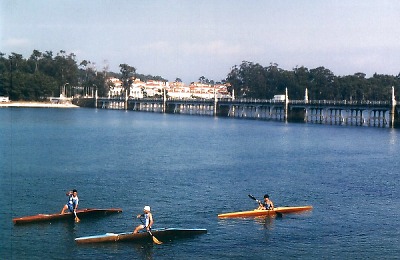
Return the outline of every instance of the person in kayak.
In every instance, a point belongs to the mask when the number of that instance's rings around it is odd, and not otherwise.
[[[267,194],[264,195],[264,199],[263,203],[260,204],[258,208],[260,210],[272,210],[274,209],[274,205],[272,201],[269,199],[269,195]]]
[[[65,212],[68,208],[69,212],[76,212],[78,205],[79,201],[78,194],[76,189],[73,190],[68,192],[67,191],[66,196],[70,197],[69,198],[67,204],[66,203],[62,209],[60,214],[65,214]]]
[[[134,231],[133,234],[138,233],[139,230],[144,229],[146,228],[148,232],[149,231],[150,231],[153,224],[154,223],[152,214],[150,211],[150,206],[145,206],[144,209],[144,214],[141,214],[137,215],[137,219],[138,218],[144,217],[144,222],[142,221],[143,224],[137,226]]]

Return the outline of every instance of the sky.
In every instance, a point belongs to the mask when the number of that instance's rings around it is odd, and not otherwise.
[[[173,82],[177,77],[188,83],[197,80],[202,76],[210,80],[219,81],[225,79],[233,66],[239,65],[244,61],[258,63],[265,67],[275,62],[281,68],[287,70],[303,66],[310,69],[322,66],[330,70],[336,75],[350,75],[361,72],[370,77],[374,74],[398,75],[400,71],[400,1],[394,0],[194,0],[0,0],[0,51],[8,56],[13,52],[20,54],[27,60],[35,49],[42,52],[52,51],[54,56],[62,50],[66,52],[75,54],[78,64],[84,60],[92,62],[98,71],[108,67],[108,71],[119,72],[119,64],[127,64],[136,68],[136,73],[160,76]]]

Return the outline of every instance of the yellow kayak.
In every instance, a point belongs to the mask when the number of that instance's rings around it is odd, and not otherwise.
[[[228,213],[219,214],[217,218],[226,218],[247,217],[254,217],[259,216],[274,215],[278,214],[295,213],[311,210],[314,207],[310,206],[296,206],[292,207],[277,207],[272,210],[259,210],[257,209],[249,211],[234,212]]]

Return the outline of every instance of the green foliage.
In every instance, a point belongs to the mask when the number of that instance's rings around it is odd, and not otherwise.
[[[105,76],[107,71],[97,72],[93,64],[89,61],[84,60],[78,66],[74,53],[69,54],[61,50],[55,57],[51,51],[47,51],[43,53],[35,49],[28,59],[24,59],[21,54],[12,53],[7,58],[4,53],[0,53],[0,95],[5,96],[9,96],[11,100],[43,100],[53,96],[59,96],[62,88],[65,87],[69,90],[66,91],[68,96],[81,96],[91,94],[94,89],[97,89],[99,95],[107,95],[108,91]]]
[[[366,78],[364,73],[357,73],[353,75],[345,76],[335,76],[330,70],[323,67],[318,67],[313,69],[309,69],[305,67],[297,67],[290,71],[280,69],[277,64],[272,63],[267,68],[244,60],[241,65],[234,65],[228,75],[225,82],[229,83],[229,91],[235,90],[235,97],[255,98],[260,99],[271,99],[274,95],[281,94],[285,94],[285,89],[288,88],[289,99],[298,100],[304,99],[305,91],[307,87],[310,100],[351,100],[355,101],[368,100],[372,101],[381,100],[390,100],[391,96],[391,87],[400,88],[400,74],[396,76],[374,74],[372,78]]]
[[[120,64],[120,69],[123,85],[124,90],[127,91],[128,96],[129,94],[130,85],[131,85],[133,81],[132,78],[135,77],[136,70],[137,69],[133,67],[126,64]]]
[[[146,82],[150,80],[165,82],[168,82],[168,80],[163,78],[164,77],[158,76],[147,75],[141,74],[136,74],[136,78],[140,79],[142,82]]]

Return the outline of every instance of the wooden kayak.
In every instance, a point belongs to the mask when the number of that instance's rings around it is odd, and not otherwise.
[[[252,217],[263,216],[281,214],[292,213],[296,213],[310,210],[314,207],[310,206],[297,206],[295,207],[277,207],[272,210],[259,210],[257,209],[249,211],[245,211],[228,213],[219,214],[218,217],[221,218],[225,218],[246,217]]]
[[[89,243],[94,243],[117,242],[146,242],[144,243],[152,242],[152,236],[147,232],[141,232],[134,234],[131,232],[127,232],[125,233],[108,233],[100,235],[89,236],[81,237],[75,239],[76,243],[80,244]],[[185,238],[207,233],[207,229],[192,229],[170,228],[163,229],[155,229],[151,231],[154,237],[164,242],[171,240],[175,238]]]
[[[49,222],[59,220],[74,220],[75,217],[73,213],[69,212],[68,213],[62,214],[57,213],[55,214],[40,214],[32,216],[21,217],[15,218],[12,220],[14,224],[24,224],[40,222]],[[108,209],[85,209],[77,210],[76,213],[79,218],[92,217],[97,216],[101,216],[116,213],[122,212],[122,209],[118,208],[112,208]]]

